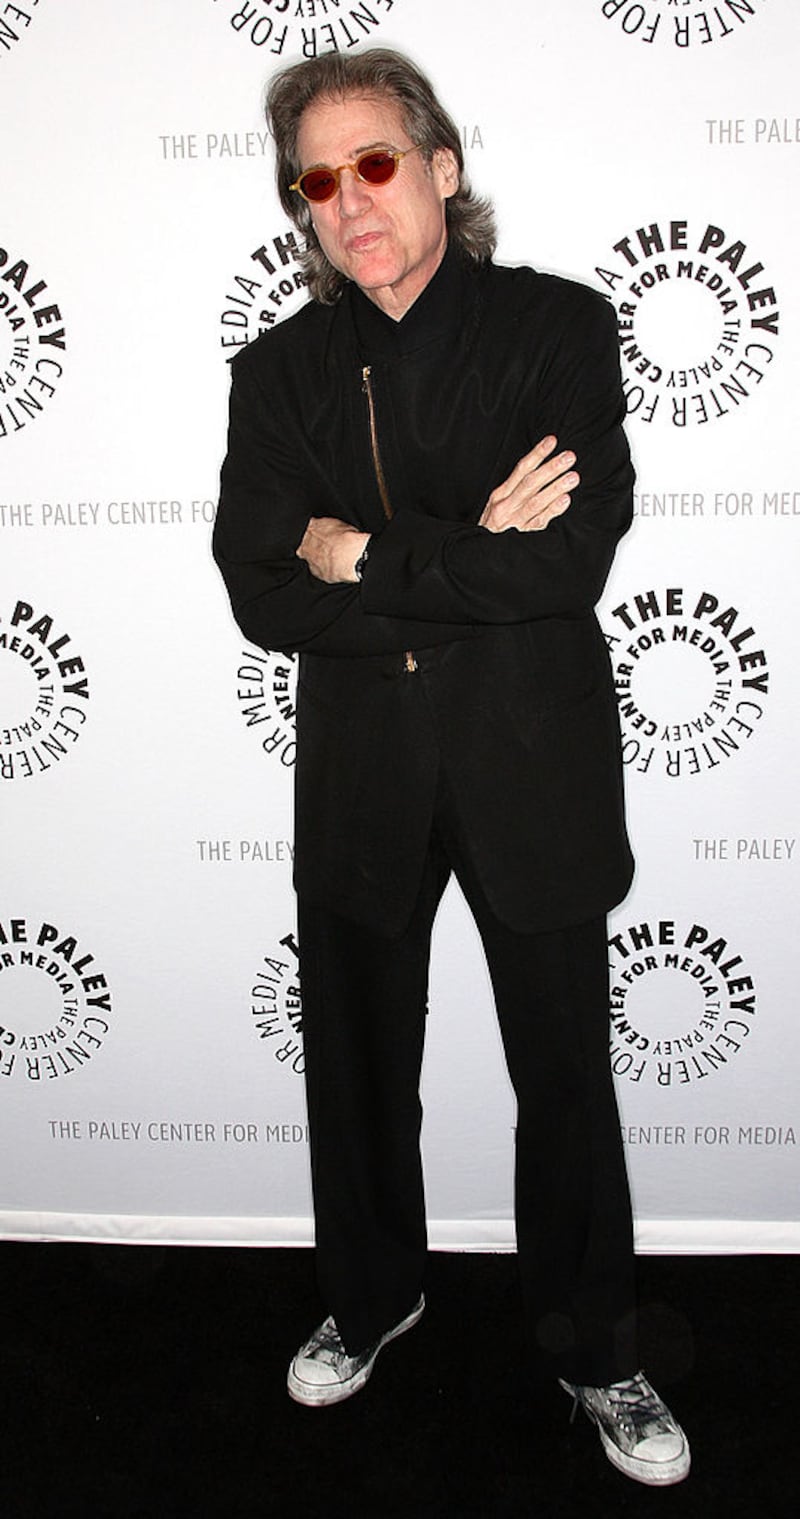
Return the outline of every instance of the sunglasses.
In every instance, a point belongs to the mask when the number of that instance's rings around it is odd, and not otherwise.
[[[373,187],[385,185],[395,178],[401,159],[423,145],[415,144],[409,150],[395,151],[384,149],[371,150],[361,154],[353,163],[345,163],[335,168],[322,165],[312,167],[303,172],[289,188],[297,192],[310,204],[321,204],[330,200],[338,190],[342,171],[347,168],[362,182]]]

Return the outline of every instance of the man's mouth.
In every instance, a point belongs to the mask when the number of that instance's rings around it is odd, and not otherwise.
[[[383,234],[378,231],[372,231],[359,234],[348,239],[346,246],[348,251],[355,252],[366,251],[375,245],[381,238]]]

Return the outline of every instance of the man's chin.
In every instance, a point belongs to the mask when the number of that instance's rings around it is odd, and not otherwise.
[[[348,275],[366,292],[395,284],[402,276],[402,270],[398,268],[395,261],[385,257],[377,245],[360,250],[352,250],[347,253]]]

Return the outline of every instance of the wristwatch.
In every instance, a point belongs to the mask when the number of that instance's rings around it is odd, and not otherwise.
[[[362,581],[364,571],[368,558],[369,542],[371,541],[368,539],[363,549],[354,566],[354,572],[358,582]]]

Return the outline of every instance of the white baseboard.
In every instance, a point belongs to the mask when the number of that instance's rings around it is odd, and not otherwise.
[[[0,1211],[0,1239],[23,1241],[220,1246],[287,1247],[310,1246],[313,1242],[313,1224],[309,1218],[164,1216],[54,1213]],[[779,1220],[671,1219],[639,1219],[636,1228],[636,1249],[639,1254],[800,1254],[800,1220]],[[450,1251],[507,1252],[515,1249],[513,1225],[510,1220],[429,1220],[429,1237],[431,1249]]]

